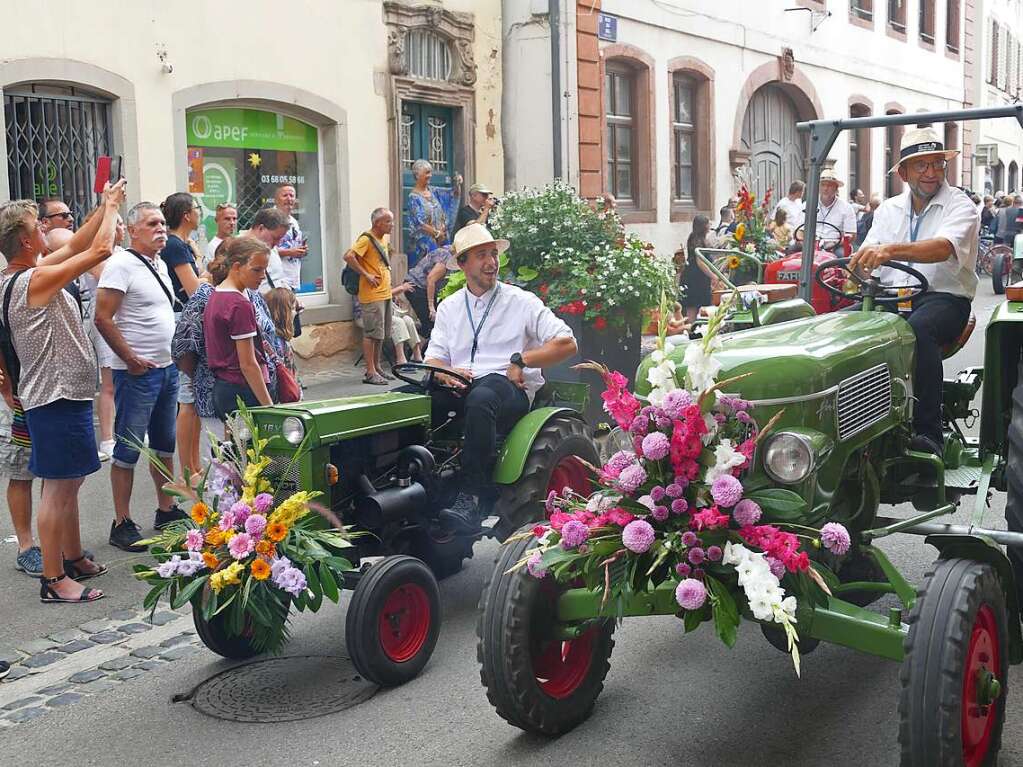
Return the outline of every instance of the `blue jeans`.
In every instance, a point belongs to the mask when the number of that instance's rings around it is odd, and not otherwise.
[[[125,370],[113,370],[115,409],[114,435],[117,441],[112,454],[112,464],[124,468],[133,467],[138,461],[139,449],[122,441],[126,439],[141,443],[148,432],[150,449],[161,456],[173,456],[175,449],[175,424],[177,411],[178,369],[172,364],[163,368],[153,368],[138,376],[130,374]]]

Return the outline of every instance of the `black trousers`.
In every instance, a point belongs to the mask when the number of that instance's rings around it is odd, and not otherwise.
[[[492,475],[496,457],[496,443],[498,434],[506,434],[529,412],[530,404],[525,391],[516,387],[504,374],[494,373],[475,380],[466,396],[458,397],[446,391],[432,391],[432,419],[435,426],[448,421],[451,412],[464,416],[464,443],[461,461],[465,491],[478,495],[487,490],[492,483]]]
[[[432,330],[433,323],[430,317],[426,290],[415,286],[414,289],[406,293],[406,297],[420,321],[420,336],[424,339],[428,338]]]
[[[219,379],[215,379],[214,383],[213,398],[214,411],[217,418],[223,421],[232,413],[238,409],[237,400],[240,396],[243,403],[249,407],[259,407],[260,404],[254,393],[248,385],[240,385]],[[268,385],[268,390],[271,396],[272,400],[276,402],[276,392]]]

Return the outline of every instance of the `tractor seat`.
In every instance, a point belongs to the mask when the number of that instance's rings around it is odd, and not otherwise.
[[[969,319],[964,329],[958,338],[954,341],[941,347],[942,355],[942,359],[948,359],[964,347],[970,338],[976,326],[976,316],[971,312]]]

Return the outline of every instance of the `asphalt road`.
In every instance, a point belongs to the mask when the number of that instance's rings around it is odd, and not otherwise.
[[[526,734],[506,724],[491,709],[479,681],[474,632],[478,595],[498,549],[494,542],[484,542],[463,572],[441,583],[444,623],[436,652],[421,676],[400,688],[382,691],[356,707],[315,719],[273,724],[242,724],[211,718],[172,698],[233,665],[203,650],[23,724],[0,726],[0,763],[12,765],[181,765],[237,765],[286,761],[290,765],[547,765],[552,764],[699,765],[891,765],[897,763],[898,665],[825,644],[803,659],[802,678],[795,678],[789,658],[766,643],[755,626],[742,625],[736,648],[727,650],[707,627],[685,638],[678,620],[666,617],[627,620],[617,632],[610,673],[591,719],[557,741]],[[118,608],[139,607],[144,589],[129,576],[133,558],[105,544],[111,515],[108,475],[104,470],[88,479],[81,496],[83,539],[112,570],[101,582],[109,597],[88,607],[40,605],[35,583],[12,569],[15,546],[0,544],[0,646],[10,646],[111,615]],[[344,655],[344,604],[295,619],[287,655]],[[1001,765],[1023,765],[1023,695],[1015,691],[1023,678],[1012,670]],[[919,581],[935,554],[918,537],[892,536],[882,546],[908,577]],[[947,364],[947,373],[981,363],[984,325],[998,301],[983,284],[974,307],[979,325],[968,347]],[[134,498],[139,522],[151,522],[152,488],[140,470]],[[35,689],[32,677],[0,683],[0,721],[5,691]],[[987,522],[1003,527],[1004,497],[995,495]],[[12,533],[8,516],[0,511],[0,540]],[[336,393],[336,385],[313,386],[314,397]],[[969,497],[955,520],[964,520],[971,509]],[[284,696],[281,710],[295,702]],[[176,623],[190,629],[186,617]]]

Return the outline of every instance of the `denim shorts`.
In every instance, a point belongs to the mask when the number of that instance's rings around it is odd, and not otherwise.
[[[93,418],[93,401],[60,399],[43,406],[26,410],[26,419],[32,442],[32,448],[29,469],[35,476],[45,479],[63,479],[80,478],[99,470],[100,466],[96,446]]]
[[[178,389],[177,402],[180,404],[194,404],[194,395],[192,378],[182,371],[178,370]]]
[[[148,432],[149,448],[162,457],[173,456],[175,449],[175,424],[177,411],[178,369],[172,364],[166,367],[149,369],[142,375],[132,375],[125,370],[113,369],[115,408],[114,435],[117,440],[112,456],[112,464],[124,468],[130,468],[138,462],[139,452],[133,443],[141,443]]]

